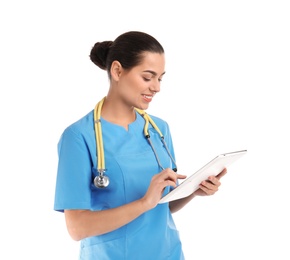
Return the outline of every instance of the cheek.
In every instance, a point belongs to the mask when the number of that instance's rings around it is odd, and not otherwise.
[[[136,91],[142,91],[148,88],[149,82],[145,82],[143,78],[141,77],[128,77],[124,82],[124,86],[127,90]]]

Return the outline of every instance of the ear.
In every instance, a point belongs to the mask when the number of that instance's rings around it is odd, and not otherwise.
[[[113,61],[111,67],[111,77],[116,81],[118,81],[123,70],[121,63],[118,61]]]

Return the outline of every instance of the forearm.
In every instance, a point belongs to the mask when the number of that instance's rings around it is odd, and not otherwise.
[[[65,210],[65,217],[68,231],[70,235],[73,239],[78,241],[87,237],[99,235],[115,230],[125,225],[133,220],[142,214],[149,209],[144,200],[141,199],[136,201],[116,208],[98,211],[82,210]]]
[[[187,197],[180,199],[169,202],[169,206],[171,213],[174,213],[180,210],[181,209],[189,202],[195,197],[195,193],[192,194]]]

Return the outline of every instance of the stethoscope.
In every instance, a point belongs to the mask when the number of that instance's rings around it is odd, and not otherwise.
[[[98,175],[94,179],[94,183],[95,187],[100,188],[106,188],[109,184],[109,177],[105,175],[106,168],[105,167],[105,163],[104,150],[102,134],[101,119],[101,112],[102,106],[106,97],[105,96],[102,100],[97,103],[94,109],[94,113],[95,133],[96,137],[97,155],[98,160],[97,161],[97,167]],[[148,141],[152,149],[159,167],[164,170],[160,162],[159,158],[153,145],[151,141],[148,129],[149,122],[157,132],[158,132],[160,136],[160,140],[161,140],[171,160],[175,166],[172,171],[177,171],[177,166],[175,161],[170,152],[164,139],[164,137],[160,130],[152,119],[147,113],[142,110],[135,108],[136,111],[143,117],[145,121],[144,130],[144,135]]]

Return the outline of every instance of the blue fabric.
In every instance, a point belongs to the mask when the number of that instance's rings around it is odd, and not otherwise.
[[[128,131],[122,127],[108,122],[102,118],[102,131],[105,155],[106,173],[110,180],[109,186],[104,189],[97,189],[92,182],[97,173],[96,168],[97,162],[93,115],[93,110],[78,121],[66,128],[61,137],[58,146],[59,161],[56,185],[54,210],[62,212],[66,209],[85,209],[94,211],[117,207],[142,198],[146,192],[152,177],[161,171],[151,148],[143,134],[144,120],[137,112],[135,121],[129,125]],[[124,259],[131,260],[145,260],[152,259],[161,260],[165,259],[178,260],[184,259],[179,235],[167,203],[159,205],[143,214],[128,224],[114,231],[98,236],[86,238],[81,241],[80,259],[120,260]],[[160,139],[159,134],[149,125],[149,131],[152,141],[162,165],[165,169],[174,167]],[[169,128],[166,122],[156,117],[151,116],[162,132],[171,154],[175,157]],[[167,186],[165,193],[170,190]]]

